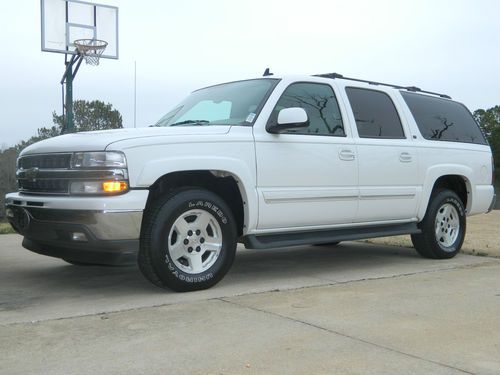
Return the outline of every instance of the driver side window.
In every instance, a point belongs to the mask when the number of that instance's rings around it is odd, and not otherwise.
[[[346,136],[339,108],[335,95],[332,89],[329,85],[314,83],[294,83],[287,87],[275,107],[269,119],[269,125],[272,126],[276,124],[279,111],[284,108],[299,107],[305,110],[309,119],[309,127],[302,129],[289,129],[283,133],[314,135]]]

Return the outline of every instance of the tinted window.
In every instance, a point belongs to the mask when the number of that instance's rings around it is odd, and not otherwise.
[[[296,83],[291,85],[285,90],[274,109],[268,122],[272,126],[276,124],[279,111],[284,108],[297,107],[303,108],[307,113],[310,124],[308,128],[302,129],[294,129],[286,131],[286,133],[317,135],[326,135],[345,136],[344,128],[342,122],[341,115],[335,95],[331,87],[323,84],[307,83]]]
[[[449,100],[406,92],[401,92],[416,122],[423,137],[430,140],[435,140],[487,144],[484,137],[477,124],[468,110],[462,104],[455,102]]]
[[[383,92],[365,89],[353,88],[346,88],[346,92],[350,102],[354,115],[359,136],[362,138],[385,138],[396,139],[405,138],[400,119],[395,107],[389,96]]]

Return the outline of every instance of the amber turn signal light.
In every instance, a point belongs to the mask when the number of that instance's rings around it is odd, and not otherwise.
[[[102,187],[105,192],[112,193],[122,192],[128,189],[128,185],[127,182],[123,181],[107,181],[102,183]]]

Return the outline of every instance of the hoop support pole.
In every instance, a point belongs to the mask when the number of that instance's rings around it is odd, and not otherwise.
[[[67,133],[71,133],[75,131],[74,125],[73,102],[73,81],[80,66],[82,61],[82,57],[81,54],[72,55],[70,62],[66,61],[66,68],[62,78],[60,82],[63,87],[65,87],[65,99],[63,96],[63,116],[64,124],[62,129],[61,134]]]

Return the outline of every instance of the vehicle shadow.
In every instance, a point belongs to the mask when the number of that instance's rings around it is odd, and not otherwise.
[[[405,264],[409,261],[421,260],[412,249],[374,245],[360,242],[350,242],[332,246],[307,246],[261,250],[247,250],[239,247],[232,269],[226,277],[230,276],[233,283],[242,280],[251,279],[256,280],[286,278],[290,275],[315,278],[328,275],[333,278],[338,271],[355,271],[361,273],[381,266]],[[37,288],[42,287],[52,291],[59,289],[69,289],[89,291],[110,287],[116,292],[150,291],[163,293],[163,290],[154,286],[144,279],[136,265],[131,264],[114,267],[93,265],[80,266],[68,264],[60,259],[45,257],[22,250],[27,263],[17,267],[8,267],[1,272],[9,280],[16,280],[14,284]],[[36,263],[31,261],[36,259]]]
[[[335,246],[316,246],[263,250],[253,250],[239,249],[232,269],[220,283],[208,290],[190,293],[176,293],[156,287],[143,278],[137,266],[108,267],[104,266],[74,266],[59,260],[19,250],[15,258],[9,257],[0,267],[0,323],[58,318],[68,316],[83,315],[206,299],[269,291],[333,284],[340,282],[395,276],[434,269],[446,265],[453,267],[455,261],[432,261],[418,257],[413,249],[375,245],[358,242],[348,242]]]

